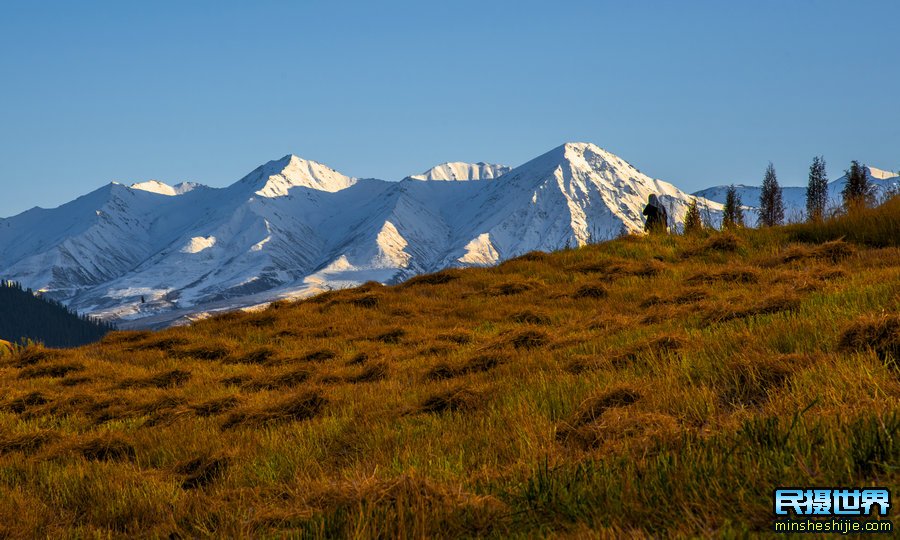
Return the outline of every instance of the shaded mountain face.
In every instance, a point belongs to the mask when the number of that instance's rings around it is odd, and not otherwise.
[[[790,221],[803,221],[806,217],[806,186],[782,186],[782,195],[785,208],[785,220]],[[900,178],[897,174],[872,167],[866,167],[867,176],[875,190],[875,198],[880,198],[890,192],[900,190]],[[745,220],[748,225],[755,225],[757,217],[756,209],[758,208],[761,192],[761,186],[735,185],[745,211]],[[847,181],[847,176],[845,175],[829,183],[828,188],[828,208],[838,208],[842,206],[842,191]],[[723,185],[708,188],[695,192],[696,196],[724,204],[728,187]]]
[[[495,165],[448,163],[399,182],[350,178],[322,164],[292,156],[266,163],[226,189],[189,184],[168,185],[153,181],[130,186],[111,184],[52,210],[36,209],[0,221],[0,276],[21,282],[82,312],[116,322],[122,327],[160,327],[197,314],[262,304],[279,298],[294,298],[372,280],[387,283],[452,266],[490,265],[537,249],[546,251],[596,242],[643,229],[642,210],[652,192],[668,206],[673,225],[679,225],[691,196],[668,183],[648,177],[617,156],[589,143],[568,143],[513,169]],[[701,200],[701,208],[714,223],[722,211],[719,202]]]

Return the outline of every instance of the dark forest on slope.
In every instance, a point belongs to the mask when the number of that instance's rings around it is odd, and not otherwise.
[[[0,281],[0,338],[12,342],[21,342],[28,340],[41,342],[50,347],[68,347],[82,345],[98,340],[113,328],[109,325],[88,317],[80,316],[58,302],[39,297],[14,282]]]

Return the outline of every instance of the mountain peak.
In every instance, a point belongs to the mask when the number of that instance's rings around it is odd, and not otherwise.
[[[162,182],[155,180],[151,180],[143,182],[134,183],[129,186],[132,189],[170,196],[174,196],[178,194],[174,187]]]
[[[568,151],[582,151],[589,150],[600,151],[605,152],[605,150],[593,143],[587,142],[583,142],[574,141],[565,143],[560,147]]]
[[[640,171],[625,160],[614,154],[592,143],[582,142],[567,142],[541,155],[513,170],[511,176],[514,178],[523,174],[532,177],[548,174],[561,167],[569,171],[574,170],[582,171],[585,175],[596,174],[606,177],[631,177],[636,175],[644,177]],[[537,171],[544,172],[536,175]]]
[[[625,167],[635,169],[631,164],[617,155],[593,143],[581,142],[570,142],[565,144],[561,147],[566,158],[570,160],[575,159],[583,159],[589,162],[605,161],[618,167]]]
[[[507,166],[482,162],[475,163],[459,162],[446,162],[431,168],[420,174],[408,176],[415,180],[440,181],[456,181],[483,180],[496,178],[508,172],[512,169]]]
[[[200,184],[189,182],[182,182],[174,186],[171,186],[163,182],[156,180],[151,180],[143,182],[134,183],[129,186],[130,189],[144,191],[169,196],[175,196],[183,194],[202,186]]]
[[[876,179],[883,180],[900,176],[897,172],[888,171],[869,166],[866,166],[867,171],[869,176]]]
[[[265,197],[274,198],[288,195],[291,188],[303,187],[320,191],[333,192],[339,191],[351,186],[356,183],[357,179],[346,176],[323,164],[310,160],[304,159],[292,154],[288,154],[280,159],[270,161],[256,169],[238,183],[253,185],[256,194]]]

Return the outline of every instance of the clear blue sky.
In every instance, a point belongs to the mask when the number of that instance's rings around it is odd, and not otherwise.
[[[111,181],[132,182],[153,178],[172,183],[188,180],[219,186],[229,185],[261,163],[291,153],[325,163],[348,175],[397,179],[447,160],[488,161],[517,165],[566,141],[593,141],[628,160],[643,171],[691,191],[719,183],[760,183],[767,161],[773,160],[783,185],[802,185],[812,156],[824,153],[831,178],[838,177],[851,159],[894,170],[900,169],[900,1],[604,2],[390,2],[258,2],[3,2],[0,10],[0,216],[9,216],[36,205],[53,207]]]

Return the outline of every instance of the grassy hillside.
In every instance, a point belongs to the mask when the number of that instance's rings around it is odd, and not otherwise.
[[[529,254],[491,269],[453,270],[415,278],[397,288],[371,284],[249,314],[236,313],[162,332],[114,332],[95,345],[61,351],[30,348],[0,362],[0,537],[125,535],[194,537],[201,536],[538,536],[560,534],[723,536],[764,530],[771,525],[772,490],[777,486],[898,486],[900,414],[900,254],[895,235],[885,233],[900,214],[900,199],[870,216],[852,243],[835,237],[847,233],[809,226],[691,237],[629,238],[551,254]]]

